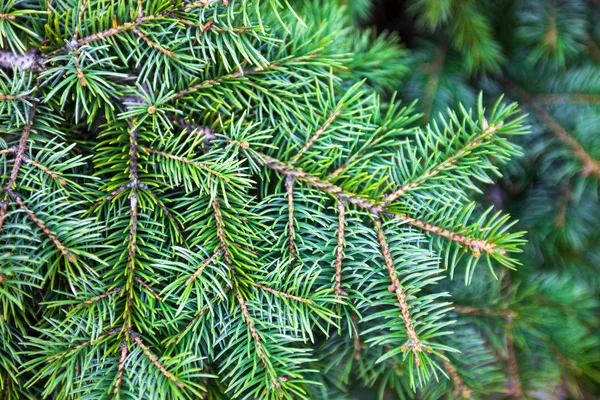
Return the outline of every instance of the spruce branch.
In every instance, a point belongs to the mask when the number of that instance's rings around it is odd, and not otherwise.
[[[346,296],[349,294],[342,290],[342,272],[344,253],[345,241],[344,237],[345,233],[345,204],[341,201],[337,201],[338,217],[337,241],[336,246],[336,255],[334,268],[335,272],[335,280],[334,291],[337,296]]]
[[[160,372],[177,386],[177,387],[182,388],[184,387],[183,383],[174,375],[167,370],[160,362],[159,360],[150,350],[144,343],[141,338],[139,334],[135,332],[130,332],[129,335],[134,342],[141,348],[144,354],[148,359]]]
[[[445,370],[450,376],[454,382],[455,388],[453,392],[454,396],[461,396],[465,399],[472,399],[472,390],[468,387],[460,376],[457,371],[451,363],[442,357],[440,357],[440,361],[443,366]]]
[[[260,66],[239,71],[210,79],[204,81],[177,92],[174,96],[175,99],[182,98],[202,89],[218,85],[230,80],[241,80],[245,77],[264,72],[270,72],[279,68],[296,64],[300,64],[318,57],[321,55],[316,53],[304,56],[291,57],[281,60],[274,61],[266,66]]]
[[[496,125],[490,126],[485,118],[482,123],[483,127],[480,133],[475,135],[453,154],[447,158],[440,161],[414,180],[405,183],[401,188],[386,196],[385,204],[392,203],[408,192],[416,189],[432,178],[444,172],[460,163],[464,157],[468,155],[479,146],[483,144],[493,136],[503,124],[502,120]]]
[[[389,248],[380,217],[376,215],[374,222],[377,232],[381,252],[384,258],[386,267],[390,281],[389,291],[395,293],[397,300],[397,304],[400,309],[401,317],[404,323],[409,340],[402,351],[411,351],[414,356],[414,361],[417,366],[421,366],[421,361],[418,354],[423,351],[423,347],[421,341],[414,328],[414,324],[406,294],[402,285],[397,276],[396,269]]]
[[[288,211],[288,231],[287,229],[289,244],[289,252],[292,264],[295,260],[296,256],[296,250],[294,241],[295,239],[295,230],[294,223],[295,225],[294,204],[294,177],[290,175],[286,176],[285,184],[287,193]]]
[[[338,199],[338,201],[346,201],[351,204],[375,214],[383,214],[401,221],[426,232],[442,237],[470,248],[474,257],[478,257],[481,253],[494,254],[505,254],[505,250],[501,248],[497,248],[495,244],[482,239],[475,239],[447,229],[439,226],[436,226],[410,216],[386,210],[384,202],[374,199],[369,199],[347,191],[342,188],[320,178],[316,176],[310,175],[303,171],[281,161],[273,157],[260,153],[256,153],[256,158],[269,168],[286,176],[291,176],[309,186],[330,194]]]
[[[540,103],[536,96],[529,93],[523,88],[512,82],[507,82],[507,84],[513,92],[535,111],[540,120],[551,130],[558,140],[567,146],[573,153],[583,166],[583,176],[593,176],[600,179],[600,162],[594,159],[577,140],[577,139],[560,125],[546,110]]]

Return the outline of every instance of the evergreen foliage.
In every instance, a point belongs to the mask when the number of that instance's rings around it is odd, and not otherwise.
[[[454,107],[422,127],[414,105],[402,105],[390,92],[420,80],[407,77],[410,56],[395,36],[356,28],[372,9],[366,0],[344,6],[334,2],[271,0],[115,0],[0,0],[0,298],[1,306],[0,395],[3,399],[76,398],[338,399],[355,397],[356,386],[375,387],[380,398],[393,391],[399,398],[480,397],[503,392],[517,397],[566,380],[577,395],[581,375],[593,376],[596,284],[583,281],[575,292],[567,276],[543,272],[512,283],[508,271],[532,256],[518,258],[524,239],[507,214],[472,201],[505,168],[522,167],[507,161],[520,152],[513,142],[527,130],[515,104],[500,99],[487,107],[459,70],[455,73],[469,94],[464,107]],[[419,20],[437,29],[450,25],[452,48],[472,72],[499,71],[505,59],[489,25],[491,18],[473,2],[447,2],[447,9]],[[579,191],[593,197],[597,192],[591,173],[580,174],[582,157],[554,164],[565,148],[556,147],[556,155],[548,155],[547,168],[583,178]],[[560,56],[540,49],[527,63],[555,62],[557,67],[582,53],[568,49],[586,33],[585,26],[569,33]],[[537,29],[523,29],[523,49],[538,45]],[[413,10],[421,12],[437,2],[417,2]],[[570,360],[558,368],[548,352]],[[429,92],[430,104],[442,104]],[[575,92],[577,83],[564,81]]]
[[[506,210],[519,220],[516,229],[528,231],[525,252],[517,257],[523,266],[509,273],[491,289],[484,277],[473,277],[473,284],[453,294],[470,320],[467,325],[485,338],[487,347],[493,348],[499,365],[505,360],[505,385],[511,388],[508,394],[518,398],[594,398],[600,394],[599,275],[600,230],[598,188],[600,157],[598,122],[600,118],[599,96],[600,60],[598,26],[600,6],[592,1],[532,0],[506,0],[490,2],[412,0],[407,3],[404,14],[395,17],[413,24],[411,72],[401,87],[402,98],[420,100],[415,109],[423,113],[422,124],[436,121],[445,110],[459,102],[468,106],[476,104],[476,92],[504,93],[509,101],[519,101],[527,114],[527,124],[532,127],[532,134],[515,138],[525,154],[500,169],[503,177],[481,197],[481,201]],[[501,57],[480,57],[490,49],[498,49]],[[473,28],[485,20],[485,29]],[[501,304],[504,312],[493,311]]]

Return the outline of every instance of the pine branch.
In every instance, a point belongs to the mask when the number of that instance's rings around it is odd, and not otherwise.
[[[335,282],[334,291],[337,296],[346,296],[349,294],[341,289],[342,283],[342,270],[344,253],[345,242],[344,238],[345,230],[345,206],[343,202],[339,201],[337,202],[338,214],[338,227],[337,234],[336,253],[336,257],[334,266],[335,272]]]
[[[465,383],[451,363],[442,357],[440,357],[440,361],[442,364],[445,370],[450,376],[454,382],[455,388],[453,392],[454,396],[458,396],[459,394],[465,399],[472,399],[472,391]]]
[[[438,88],[443,67],[446,59],[447,47],[447,43],[442,43],[438,45],[434,61],[424,68],[429,72],[429,77],[426,84],[424,103],[423,107],[424,113],[423,117],[424,121],[430,121],[431,117],[434,99]]]
[[[509,309],[495,309],[487,307],[481,308],[472,307],[468,306],[454,306],[453,311],[462,314],[474,315],[479,316],[497,317],[510,318],[514,318],[518,316],[517,312]]]
[[[473,256],[478,257],[481,253],[494,254],[505,254],[505,250],[501,248],[496,248],[496,245],[483,239],[474,239],[460,234],[406,215],[387,211],[384,203],[377,200],[365,198],[344,190],[340,187],[319,178],[320,177],[310,175],[303,171],[281,161],[273,157],[260,153],[256,153],[257,159],[269,168],[286,176],[292,176],[297,180],[305,183],[309,186],[330,194],[337,198],[338,201],[345,201],[358,207],[366,210],[374,214],[383,214],[401,221],[426,232],[439,236],[468,247],[472,250]]]
[[[342,113],[342,109],[340,108],[329,116],[325,121],[322,126],[318,128],[314,135],[310,137],[310,138],[307,142],[295,156],[290,160],[290,164],[293,165],[310,149],[319,138],[331,125]]]
[[[118,395],[123,380],[123,376],[125,372],[125,363],[128,353],[128,347],[126,339],[123,339],[120,346],[120,354],[118,368],[118,373],[117,378],[114,385],[113,394]]]
[[[184,386],[177,377],[172,374],[160,363],[158,359],[143,342],[138,333],[134,332],[130,332],[129,334],[131,338],[142,350],[144,354],[153,365],[167,378],[174,383],[178,388],[183,388]]]
[[[213,254],[210,258],[205,261],[205,263],[200,266],[194,273],[185,283],[186,287],[187,286],[197,279],[206,267],[214,262],[220,254],[224,252],[224,247],[219,247]]]
[[[97,343],[115,334],[119,333],[122,329],[116,329],[112,328],[114,329],[110,329],[105,333],[100,335],[96,338],[85,341],[74,346],[68,350],[57,355],[49,359],[46,363],[51,363],[61,359],[68,355],[76,352],[80,349],[87,346]]]
[[[403,187],[386,196],[386,204],[392,203],[408,192],[417,188],[425,183],[430,179],[444,172],[460,163],[461,159],[470,154],[475,149],[484,143],[489,139],[503,126],[503,121],[495,125],[489,126],[488,122],[484,118],[483,123],[483,130],[472,138],[461,148],[441,162],[433,166],[417,178],[412,181],[405,183]]]
[[[292,264],[295,260],[296,256],[296,250],[294,242],[295,236],[294,226],[295,222],[294,207],[294,177],[289,174],[286,178],[285,183],[287,192],[288,208],[288,232],[289,250]]]
[[[528,105],[534,110],[541,121],[553,132],[557,139],[570,148],[578,160],[583,164],[583,176],[594,176],[600,179],[600,162],[592,157],[579,142],[556,121],[539,103],[538,99],[534,96],[530,94],[524,89],[512,82],[508,82],[508,86]]]
[[[283,298],[294,300],[298,302],[311,305],[315,305],[315,302],[311,299],[304,298],[299,296],[297,296],[277,290],[273,289],[262,284],[258,284],[251,281],[251,285],[270,293]]]
[[[9,180],[6,186],[6,190],[10,190],[14,189],[16,182],[23,160],[24,155],[31,130],[36,116],[37,106],[37,102],[35,102],[31,105],[28,119],[22,131],[16,151],[15,161],[14,161]]]
[[[273,62],[266,66],[260,66],[239,71],[204,81],[178,92],[174,95],[174,99],[182,98],[204,88],[215,86],[228,80],[242,79],[247,76],[275,69],[287,65],[307,61],[319,57],[321,54],[312,54],[310,55],[281,60]]]
[[[397,304],[400,308],[401,318],[403,319],[409,341],[404,347],[409,351],[413,352],[415,364],[420,367],[421,363],[417,353],[423,352],[421,341],[416,332],[413,325],[413,320],[408,302],[403,288],[398,277],[385,235],[380,217],[378,216],[373,219],[377,230],[381,253],[382,253],[391,283],[388,290],[395,293],[397,300]]]
[[[113,289],[106,292],[96,297],[86,300],[82,303],[80,304],[87,306],[91,305],[100,301],[108,297],[119,293],[122,291],[122,287],[118,286]]]
[[[232,259],[229,251],[228,244],[226,240],[224,229],[224,225],[223,220],[220,209],[220,204],[218,200],[214,199],[211,204],[212,208],[213,208],[215,221],[217,228],[217,232],[218,238],[222,248],[225,259],[228,265],[232,266]]]

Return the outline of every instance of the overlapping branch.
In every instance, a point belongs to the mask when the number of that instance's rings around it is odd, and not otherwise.
[[[427,182],[430,179],[440,174],[446,170],[454,166],[464,157],[471,153],[474,149],[478,147],[494,135],[503,124],[503,122],[501,122],[496,125],[489,126],[488,122],[484,118],[483,123],[483,129],[479,134],[475,135],[462,147],[444,160],[415,179],[404,184],[401,188],[386,196],[386,204],[389,204],[395,201],[407,192],[415,189]]]
[[[392,257],[390,253],[389,248],[380,217],[376,216],[374,220],[375,226],[377,230],[379,244],[381,253],[385,261],[386,268],[391,282],[389,290],[395,294],[397,299],[397,303],[400,309],[401,317],[403,321],[409,341],[404,347],[408,350],[413,352],[415,363],[419,367],[421,364],[418,354],[424,350],[420,339],[415,331],[409,303],[408,303],[406,294],[398,278]]]
[[[494,254],[494,253],[505,254],[505,249],[497,248],[495,244],[482,239],[475,239],[441,227],[427,223],[423,221],[404,214],[390,212],[385,208],[386,204],[380,201],[363,197],[345,190],[342,188],[320,178],[309,174],[304,171],[270,156],[260,153],[256,153],[256,158],[269,168],[277,172],[287,176],[292,176],[299,181],[305,183],[309,186],[334,196],[340,201],[345,201],[358,207],[366,210],[374,214],[381,214],[398,219],[409,225],[437,236],[443,237],[452,241],[468,247],[472,250],[473,255],[477,257],[483,253]]]

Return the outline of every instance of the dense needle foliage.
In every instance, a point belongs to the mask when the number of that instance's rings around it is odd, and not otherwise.
[[[342,399],[356,397],[357,387],[378,387],[370,396],[438,398],[442,396],[484,397],[494,392],[522,396],[520,369],[513,344],[514,331],[536,336],[543,321],[562,319],[561,306],[570,302],[579,306],[573,323],[593,317],[586,290],[563,294],[556,291],[567,278],[532,279],[510,287],[506,271],[520,265],[516,257],[525,241],[506,214],[471,201],[484,184],[492,183],[518,149],[507,139],[527,132],[515,104],[473,96],[469,109],[458,106],[419,129],[420,115],[388,93],[413,81],[406,76],[411,59],[395,37],[357,28],[355,22],[368,18],[368,2],[338,2],[267,0],[201,0],[189,3],[178,0],[0,0],[0,325],[0,395],[3,399],[76,398]],[[560,353],[563,343],[579,347],[584,358],[590,346],[572,324],[553,338]],[[488,68],[503,58],[493,50],[470,62],[469,71]],[[561,307],[538,308],[554,301]]]

